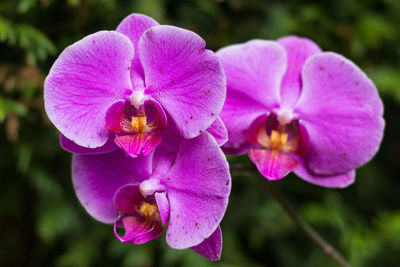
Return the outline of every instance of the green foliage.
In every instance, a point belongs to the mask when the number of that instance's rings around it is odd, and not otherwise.
[[[336,265],[297,228],[282,209],[267,193],[263,185],[267,181],[238,172],[234,173],[232,193],[229,206],[223,222],[224,247],[221,262],[209,263],[190,250],[172,250],[165,243],[165,236],[142,246],[122,244],[113,236],[112,227],[95,221],[84,210],[75,196],[70,177],[70,155],[59,148],[57,132],[46,117],[43,108],[42,94],[44,78],[57,55],[67,46],[89,34],[102,29],[113,30],[123,18],[133,12],[143,12],[162,22],[194,30],[206,40],[208,48],[216,50],[224,46],[256,38],[275,39],[288,34],[296,34],[311,38],[325,50],[336,51],[351,59],[365,71],[374,82],[384,99],[387,126],[386,135],[380,151],[373,161],[358,171],[356,184],[344,190],[324,189],[307,183],[292,175],[277,183],[278,188],[285,193],[304,219],[336,247],[355,266],[397,266],[400,253],[400,195],[395,191],[400,187],[398,158],[400,143],[400,32],[400,0],[363,1],[343,0],[327,2],[306,1],[212,0],[20,0],[0,0],[0,177],[2,184],[0,199],[1,232],[0,251],[0,266],[214,266],[334,266]],[[232,166],[252,166],[247,157],[229,157]]]
[[[25,51],[27,58],[28,62],[32,64],[46,59],[49,55],[53,55],[56,51],[56,49],[54,45],[48,37],[34,27],[26,24],[16,24],[12,23],[4,18],[0,17],[0,42],[5,42],[11,46],[16,46]]]

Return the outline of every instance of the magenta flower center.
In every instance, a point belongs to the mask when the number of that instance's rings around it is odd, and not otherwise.
[[[120,213],[120,218],[115,222],[114,229],[115,234],[118,239],[123,242],[131,242],[135,244],[141,244],[156,238],[162,234],[163,230],[161,223],[160,213],[154,195],[147,196],[143,196],[137,186],[128,186],[121,189],[117,194],[115,200],[115,206]],[[123,236],[119,235],[116,230],[117,225],[124,227],[125,232]]]
[[[254,145],[261,146],[261,148],[254,148],[249,150],[249,156],[254,163],[255,163],[262,174],[272,180],[280,179],[298,167],[297,156],[304,156],[308,151],[308,146],[307,133],[302,129],[298,119],[293,119],[293,117],[280,114],[279,115],[272,113],[270,114],[261,116],[254,121],[247,132],[247,136],[248,142]]]
[[[126,152],[130,156],[135,158],[141,154],[146,155],[152,151],[162,140],[162,136],[159,134],[166,128],[166,117],[161,107],[156,103],[149,100],[145,100],[145,96],[141,92],[131,95],[131,101],[119,102],[111,107],[108,112],[106,118],[106,128],[111,132],[116,134],[114,140],[115,144]]]
[[[301,145],[302,139],[300,136],[300,131],[299,124],[298,120],[292,120],[280,117],[278,118],[275,114],[271,114],[265,121],[255,125],[251,125],[250,131],[256,131],[255,139],[251,137],[249,137],[251,143],[259,145],[266,149],[269,149],[276,152],[281,151],[287,153],[295,153],[296,155],[298,149]],[[254,136],[254,132],[252,134],[248,136]]]
[[[144,135],[144,134],[153,132],[157,127],[157,123],[154,121],[149,122],[145,113],[144,106],[140,106],[137,110],[137,111],[136,115],[131,115],[130,119],[129,119],[125,117],[121,119],[120,124],[122,129],[127,133],[134,133],[138,135]]]

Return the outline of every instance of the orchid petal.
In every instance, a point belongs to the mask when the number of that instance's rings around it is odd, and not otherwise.
[[[156,193],[154,194],[158,208],[162,225],[165,226],[169,217],[170,209],[169,202],[167,196],[168,195],[164,192],[159,192],[161,193]]]
[[[224,145],[228,140],[228,135],[227,130],[225,126],[220,117],[217,117],[217,118],[211,125],[207,130],[210,134],[214,137],[218,144],[220,146]]]
[[[109,137],[107,141],[103,146],[96,148],[93,149],[80,146],[76,144],[72,141],[65,137],[64,135],[60,134],[59,143],[60,141],[60,146],[65,150],[71,153],[80,154],[101,154],[110,152],[114,151],[119,148],[115,145],[113,137]]]
[[[44,90],[45,109],[49,118],[61,133],[78,145],[90,148],[95,148],[104,145],[107,141],[109,134],[105,127],[105,114],[114,101],[123,98],[131,89],[131,83],[129,75],[129,70],[133,56],[133,46],[127,37],[120,33],[111,31],[101,31],[88,36],[68,47],[63,51],[52,67],[45,81]]]
[[[225,152],[236,155],[246,153],[250,148],[246,141],[246,137],[248,129],[254,120],[261,115],[269,113],[264,106],[252,100],[243,94],[232,91],[228,89],[225,105],[220,115],[227,129],[229,138],[228,142],[225,143],[223,147]]]
[[[226,96],[226,83],[223,70],[216,56],[212,51],[205,49],[205,41],[196,34],[190,31],[171,26],[153,26],[144,33],[139,42],[139,54],[144,70],[146,87],[145,94],[152,96],[160,103],[176,124],[178,130],[184,138],[194,138],[209,127],[221,111]]]
[[[175,151],[179,147],[183,140],[184,139],[179,132],[174,122],[172,121],[171,116],[168,116],[168,121],[172,122],[168,124],[166,128],[162,133],[163,139],[164,141],[160,144],[163,146],[168,150]]]
[[[119,235],[116,230],[116,223],[114,226],[114,232],[117,238],[123,243],[128,242],[135,244],[142,244],[152,240],[158,237],[163,234],[163,229],[158,223],[151,220],[140,217],[131,216],[127,216],[122,218],[122,223],[125,230],[124,236]]]
[[[325,176],[323,175],[319,175],[314,173],[308,169],[305,163],[302,159],[298,159],[300,165],[293,172],[302,179],[310,183],[325,187],[334,188],[344,188],[354,183],[355,179],[355,170],[350,171],[345,173]]]
[[[143,68],[139,59],[139,56],[137,52],[138,43],[140,38],[147,29],[153,26],[160,25],[155,20],[145,15],[139,14],[131,14],[122,21],[117,28],[116,31],[122,33],[128,37],[131,41],[133,45],[135,52],[134,58],[132,64],[130,75],[134,88],[144,88],[144,75]]]
[[[105,119],[106,123],[106,129],[111,132],[114,133],[130,132],[134,132],[134,130],[128,119],[125,114],[125,101],[122,100],[115,103],[111,106],[109,108],[106,113]]]
[[[172,167],[175,165],[176,161],[177,154],[181,143],[182,143],[182,139],[180,139],[180,142],[175,147],[171,148],[170,146],[166,146],[164,141],[162,143],[156,151],[155,150],[153,164],[154,168],[152,176],[154,178],[161,179],[167,175]]]
[[[211,236],[198,245],[190,248],[193,250],[193,251],[211,261],[216,261],[220,259],[222,250],[222,235],[220,227],[218,227]]]
[[[265,124],[268,118],[268,116],[267,114],[263,114],[255,119],[249,127],[247,133],[247,141],[251,144],[258,145],[262,145],[262,144],[259,139],[260,130],[264,129],[263,132],[264,135],[266,135],[266,133]],[[264,137],[264,139],[269,139],[268,135]]]
[[[144,200],[144,198],[139,190],[139,186],[136,184],[127,184],[129,185],[125,185],[118,189],[118,190],[114,195],[114,199],[113,201],[115,206],[117,210],[130,213],[137,212],[137,207],[134,205],[140,205]]]
[[[146,101],[145,102],[145,112],[147,117],[147,121],[154,125],[153,127],[152,125],[152,131],[160,131],[164,130],[167,126],[167,116],[164,111],[160,104],[154,99],[150,99]]]
[[[192,247],[197,245],[210,236],[216,230],[222,219],[228,203],[228,197],[230,192],[231,182],[227,160],[213,137],[206,132],[205,133],[193,139],[185,139],[181,145],[175,163],[167,174],[162,177],[162,181],[165,185],[167,189],[170,206],[170,215],[167,233],[167,242],[172,248],[181,249]]]
[[[276,150],[266,149],[251,149],[249,152],[249,157],[255,164],[262,175],[269,180],[277,180],[282,178],[292,171],[297,168],[298,162],[291,156],[284,152]]]
[[[317,53],[321,52],[321,50],[316,43],[308,39],[295,36],[289,36],[278,39],[277,42],[284,47],[287,55],[287,60],[288,60],[286,72],[283,78],[281,85],[281,89],[280,93],[281,97],[281,106],[288,107],[293,107],[300,95],[302,85],[301,78],[301,74],[302,68],[306,60],[313,55]]]
[[[139,157],[135,159],[125,156],[122,151],[118,150],[110,153],[95,155],[86,155],[74,154],[72,162],[72,179],[77,196],[87,212],[97,220],[106,223],[113,223],[118,216],[118,212],[115,208],[113,203],[114,195],[119,188],[127,184],[138,184],[149,177],[152,169],[152,155],[144,157]]]
[[[279,105],[280,93],[280,85],[287,66],[287,60],[284,48],[275,42],[269,41],[254,40],[244,44],[228,46],[218,51],[217,54],[224,68],[227,80],[227,99],[220,115],[228,130],[229,140],[224,147],[231,149],[240,148],[246,141],[246,131],[255,118],[270,111]],[[245,152],[240,149],[240,153]]]
[[[301,123],[305,128],[309,137],[310,149],[306,159],[309,169],[319,175],[333,175],[348,172],[364,164],[372,158],[378,149],[383,135],[384,121],[382,117],[383,111],[382,102],[372,81],[352,62],[337,54],[328,52],[315,55],[306,62],[303,68],[303,89],[299,100],[294,111],[301,117]]]
[[[247,153],[250,149],[255,148],[259,147],[248,143],[238,144],[236,144],[230,148],[228,143],[226,143],[222,148],[223,152],[229,155],[241,155]]]

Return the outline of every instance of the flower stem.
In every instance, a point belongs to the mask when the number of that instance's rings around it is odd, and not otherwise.
[[[258,171],[247,168],[240,164],[231,165],[231,172],[241,172],[248,173],[261,177],[262,181],[268,192],[281,206],[288,215],[293,221],[316,245],[320,247],[323,252],[337,262],[340,266],[345,267],[351,267],[351,266],[338,251],[321,236],[305,221],[299,216],[293,206],[289,202],[283,194],[272,184],[273,182],[268,181],[258,173]]]
[[[278,202],[288,215],[301,230],[318,246],[320,247],[323,252],[337,262],[340,266],[347,267],[351,266],[337,250],[322,237],[305,221],[299,216],[293,207],[281,192],[269,181],[266,181],[263,177],[265,186],[270,195]]]

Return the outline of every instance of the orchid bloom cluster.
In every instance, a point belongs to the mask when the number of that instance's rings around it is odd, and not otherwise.
[[[263,176],[270,180],[281,179],[292,171],[304,180],[321,186],[339,188],[346,187],[355,181],[355,169],[369,161],[377,151],[382,139],[384,126],[383,111],[383,104],[373,83],[355,64],[342,56],[331,52],[324,52],[310,39],[288,36],[275,41],[254,40],[243,44],[233,45],[220,49],[217,54],[224,68],[227,80],[227,98],[221,116],[228,130],[229,140],[224,146],[225,152],[233,154],[240,154],[248,152],[249,156]]]
[[[220,259],[223,238],[219,226],[226,209],[231,185],[228,163],[220,147],[227,139],[226,129],[219,117],[226,95],[226,81],[222,67],[214,52],[205,49],[205,41],[193,32],[172,26],[161,25],[145,15],[133,14],[124,19],[115,31],[101,31],[90,35],[66,48],[53,65],[45,82],[44,94],[46,111],[50,119],[61,133],[60,144],[66,150],[73,153],[72,176],[77,196],[88,213],[100,222],[113,224],[116,237],[123,242],[142,244],[160,236],[166,227],[166,241],[172,248],[181,249],[189,248],[210,260]]]
[[[160,25],[154,20],[144,15],[132,14],[122,21],[115,31],[101,31],[90,35],[66,48],[53,65],[45,82],[44,94],[46,111],[51,121],[61,133],[60,145],[73,154],[72,177],[77,196],[88,213],[98,221],[114,225],[115,236],[122,242],[141,244],[161,236],[166,228],[166,240],[169,246],[176,249],[189,248],[210,260],[218,260],[221,254],[222,236],[219,225],[227,208],[231,182],[228,163],[220,147],[228,154],[248,153],[262,175],[269,180],[278,180],[293,172],[306,181],[325,187],[345,187],[354,182],[356,168],[368,162],[378,150],[383,134],[384,125],[382,103],[374,85],[356,65],[338,54],[322,51],[315,43],[308,39],[291,36],[274,41],[255,40],[223,48],[216,53],[206,49],[204,40],[193,32],[172,26]]]

